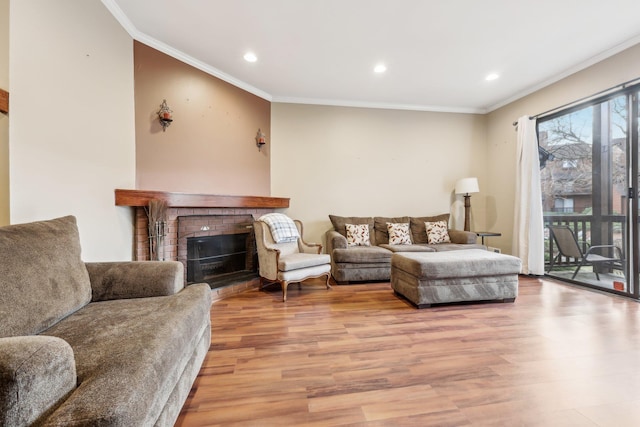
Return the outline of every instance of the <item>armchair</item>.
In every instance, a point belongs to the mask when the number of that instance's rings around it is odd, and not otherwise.
[[[274,239],[270,226],[266,223],[262,217],[253,223],[255,233],[259,267],[260,283],[260,288],[269,283],[280,283],[283,293],[283,303],[287,298],[287,288],[290,283],[299,283],[308,279],[326,276],[326,285],[327,289],[331,288],[330,282],[331,261],[329,254],[321,254],[322,245],[306,243],[303,239],[303,224],[298,220],[293,221],[283,216],[294,223],[299,235],[295,240],[277,243]]]

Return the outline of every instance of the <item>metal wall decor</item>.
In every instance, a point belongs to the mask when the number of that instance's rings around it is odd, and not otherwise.
[[[162,104],[160,105],[160,109],[157,113],[159,118],[160,123],[163,129],[163,133],[166,129],[173,121],[172,114],[173,111],[169,108],[164,98]]]
[[[259,127],[255,140],[256,138],[256,144],[258,147],[260,152],[262,147],[263,146],[267,143],[266,142],[265,136],[263,132],[262,133],[260,128]]]

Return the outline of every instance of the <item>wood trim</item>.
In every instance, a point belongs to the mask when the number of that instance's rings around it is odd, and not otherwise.
[[[6,91],[2,89],[0,89],[0,112],[3,113],[7,114],[9,111],[9,92]]]
[[[169,207],[216,208],[288,208],[290,199],[284,198],[260,196],[238,196],[182,193],[155,191],[115,189],[115,204],[118,206],[148,206],[149,201],[153,199],[165,201]]]

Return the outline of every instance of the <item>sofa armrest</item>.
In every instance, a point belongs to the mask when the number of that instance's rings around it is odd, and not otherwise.
[[[452,243],[463,244],[473,244],[477,243],[477,237],[476,233],[470,231],[456,230],[449,229],[448,232]]]
[[[334,249],[343,249],[347,248],[347,239],[341,234],[334,230],[330,230],[326,232],[327,253],[331,255]]]
[[[20,336],[16,337],[0,338],[0,426],[17,426],[30,425],[37,421],[57,407],[76,387],[77,382],[76,369],[73,351],[67,342],[59,338],[44,336]]]
[[[92,301],[101,301],[117,299],[122,299],[172,295],[184,288],[184,267],[182,263],[177,261],[129,261],[125,262],[96,262],[86,263],[90,278],[92,290]]]

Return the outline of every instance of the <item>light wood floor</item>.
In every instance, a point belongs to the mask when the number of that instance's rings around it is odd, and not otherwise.
[[[289,288],[288,301],[283,303],[277,285],[262,291],[250,291],[216,302],[212,308],[212,344],[205,364],[178,421],[177,426],[487,426],[640,426],[640,304],[630,300],[549,281],[520,277],[519,296],[515,303],[454,305],[418,310],[394,295],[388,283],[337,286],[327,291],[320,282]]]

